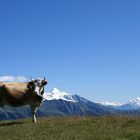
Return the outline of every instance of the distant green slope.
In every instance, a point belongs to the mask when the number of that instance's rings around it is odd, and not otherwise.
[[[37,123],[33,124],[30,119],[24,119],[12,121],[1,121],[0,124],[0,140],[139,140],[140,138],[140,118],[138,117],[65,117],[54,117],[52,118],[39,118]]]

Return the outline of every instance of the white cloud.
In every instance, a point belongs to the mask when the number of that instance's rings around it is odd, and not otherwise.
[[[61,79],[55,79],[55,82],[63,82],[63,80]]]
[[[0,82],[24,82],[29,81],[29,78],[28,78],[24,76],[0,76]]]

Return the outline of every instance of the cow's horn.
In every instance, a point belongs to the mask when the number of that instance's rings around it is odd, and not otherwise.
[[[30,75],[30,80],[33,81],[31,76]]]

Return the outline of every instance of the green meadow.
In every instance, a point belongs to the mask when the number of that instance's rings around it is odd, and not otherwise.
[[[119,116],[106,116],[104,117],[59,117],[41,118],[37,118],[38,122],[37,123],[33,123],[32,124],[31,119],[24,119],[8,121],[0,121],[0,140],[140,140],[140,117],[133,117],[127,116],[123,117]]]

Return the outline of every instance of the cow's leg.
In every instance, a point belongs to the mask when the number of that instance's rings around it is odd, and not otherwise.
[[[37,122],[36,117],[36,113],[37,107],[35,106],[31,106],[32,114],[32,122],[36,122],[35,123]]]

